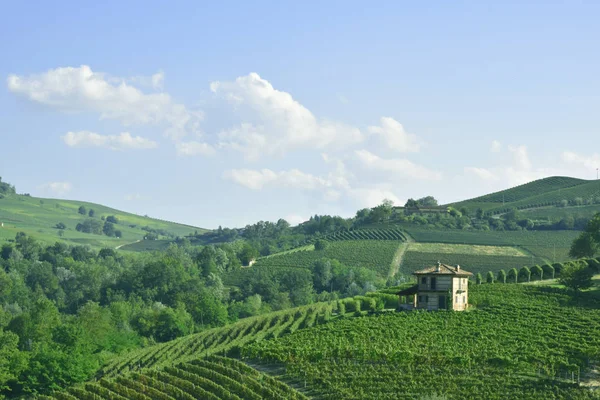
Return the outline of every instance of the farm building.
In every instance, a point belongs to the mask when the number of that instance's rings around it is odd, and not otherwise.
[[[400,309],[417,309],[430,310],[449,309],[457,311],[462,311],[466,309],[468,304],[468,280],[472,273],[461,269],[459,265],[453,266],[446,265],[439,262],[435,266],[416,271],[413,273],[417,278],[417,284],[407,289],[398,292]],[[411,303],[403,303],[402,298],[413,299]]]

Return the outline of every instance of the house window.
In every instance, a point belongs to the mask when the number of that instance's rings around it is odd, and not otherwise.
[[[419,303],[423,302],[423,296],[418,296],[418,301]]]
[[[427,302],[429,302],[428,296],[425,296],[425,302],[429,303]]]
[[[431,289],[434,290],[436,289],[436,279],[437,278],[433,277],[431,279]]]
[[[422,277],[421,282],[423,284],[427,284],[427,279],[426,277]]]
[[[459,290],[462,290],[462,279],[459,278]]]

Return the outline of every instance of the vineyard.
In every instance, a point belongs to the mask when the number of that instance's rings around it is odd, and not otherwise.
[[[342,240],[331,242],[327,249],[320,251],[301,251],[262,258],[257,261],[253,268],[276,267],[291,267],[310,268],[313,263],[318,260],[324,258],[336,259],[347,266],[364,267],[376,271],[381,277],[386,277],[397,249],[401,242],[393,240]]]
[[[148,370],[141,372],[134,372],[126,376],[121,376],[115,379],[109,379],[103,378],[96,382],[70,388],[65,391],[55,393],[49,396],[38,396],[43,400],[79,400],[111,399],[159,400],[226,399],[236,400],[247,399],[255,400],[264,399],[307,399],[307,397],[283,383],[265,374],[261,373],[239,361],[229,358],[214,356],[206,359],[197,359],[190,362],[166,367],[161,370]]]
[[[404,233],[399,229],[358,229],[360,230],[343,231],[339,231],[326,236],[322,238],[329,241],[363,240],[383,240],[406,241],[407,239]]]
[[[405,254],[400,270],[404,275],[409,274],[426,266],[430,265],[434,265],[439,261],[451,265],[459,265],[470,272],[475,274],[480,273],[484,274],[490,271],[496,272],[501,269],[507,270],[513,268],[520,268],[525,265],[545,264],[544,260],[537,257],[496,255],[467,254],[449,253],[440,253],[436,252],[432,253],[417,251],[413,251],[409,249]]]
[[[254,362],[269,365],[284,364],[290,379],[306,380],[312,389],[325,399],[387,398],[402,399],[426,398],[495,399],[589,399],[598,398],[591,390],[577,385],[590,377],[592,366],[598,362],[600,355],[600,317],[599,304],[579,304],[562,290],[519,285],[477,285],[471,289],[470,302],[479,308],[471,312],[416,312],[376,314],[358,318],[338,320],[273,340],[254,343],[243,348],[243,355]]]
[[[511,246],[521,248],[536,256],[551,262],[569,260],[568,253],[572,242],[578,236],[579,232],[575,231],[488,231],[484,232],[478,231],[446,230],[439,229],[433,230],[424,228],[410,227],[405,230],[418,242],[450,243],[461,244],[502,246]]]

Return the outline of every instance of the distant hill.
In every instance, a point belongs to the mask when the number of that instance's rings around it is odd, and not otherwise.
[[[479,208],[489,212],[500,212],[508,208],[514,207],[520,209],[525,209],[548,206],[557,206],[566,201],[568,205],[600,204],[600,181],[555,176],[542,179],[508,189],[471,199],[449,204],[456,208],[466,207],[471,210]]]
[[[196,231],[203,232],[207,230],[198,227],[141,216],[121,211],[98,204],[80,201],[40,198],[15,194],[6,191],[0,198],[0,245],[4,242],[14,239],[17,232],[23,232],[43,242],[50,243],[61,241],[74,245],[89,245],[94,248],[109,247],[116,247],[143,240],[145,236],[149,234],[160,239],[171,239],[177,236],[184,236]],[[110,216],[115,216],[119,222],[113,228],[121,232],[122,238],[110,237],[104,234],[85,233],[76,230],[77,224],[82,224],[86,221],[93,221],[96,226],[103,226],[105,221],[101,219]],[[85,209],[85,215],[81,214],[79,210],[82,205]],[[58,229],[57,224],[64,224],[64,229]],[[93,217],[89,216],[89,211],[93,209]]]

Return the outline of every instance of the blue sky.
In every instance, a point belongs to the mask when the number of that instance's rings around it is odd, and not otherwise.
[[[80,1],[54,3],[5,3],[0,31],[0,72],[5,86],[0,92],[0,176],[33,195],[94,201],[128,211],[205,227],[234,226],[283,217],[296,223],[318,212],[350,216],[359,208],[376,205],[386,197],[402,204],[407,198],[433,195],[445,203],[556,174],[593,179],[600,164],[598,149],[600,56],[597,51],[599,3],[593,2],[383,2],[369,6],[364,2],[108,2],[82,7]]]

